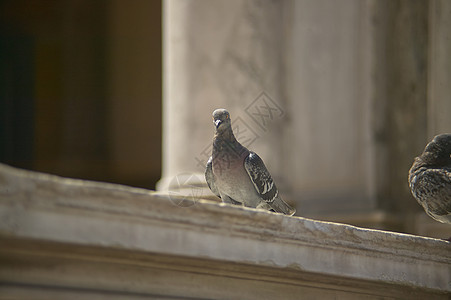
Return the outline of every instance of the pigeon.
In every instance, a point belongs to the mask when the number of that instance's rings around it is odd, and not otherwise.
[[[451,134],[441,134],[434,137],[432,141],[428,143],[423,152],[420,156],[415,158],[414,162],[409,172],[409,185],[413,195],[428,215],[439,222],[451,224]]]
[[[230,113],[225,109],[216,109],[213,113],[213,120],[216,130],[213,141],[212,155],[209,159],[206,165],[205,177],[210,190],[225,203],[240,205],[254,208],[263,209],[285,214],[290,216],[294,214],[296,210],[283,201],[275,184],[271,176],[261,158],[254,152],[250,151],[236,140],[231,125]]]

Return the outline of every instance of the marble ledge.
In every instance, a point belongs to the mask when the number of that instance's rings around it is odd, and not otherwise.
[[[451,293],[451,243],[442,240],[377,230],[365,229],[342,224],[317,221],[300,217],[291,217],[258,210],[226,205],[199,199],[186,199],[153,191],[111,184],[63,178],[57,176],[22,170],[0,164],[0,238],[45,241],[93,247],[106,247],[112,249],[207,259],[216,261],[240,263],[273,268],[369,281],[443,293]]]

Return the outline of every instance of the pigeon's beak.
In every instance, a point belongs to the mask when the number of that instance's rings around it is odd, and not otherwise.
[[[215,120],[214,123],[217,129],[219,127],[222,122],[222,121],[218,119],[219,120]]]

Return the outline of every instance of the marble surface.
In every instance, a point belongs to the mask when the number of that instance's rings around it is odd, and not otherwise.
[[[179,204],[186,200],[174,196],[151,191],[110,184],[69,179],[17,169],[0,164],[0,237],[4,239],[35,240],[134,252],[178,256],[274,268],[334,277],[339,289],[341,278],[367,281],[385,285],[409,288],[438,295],[451,292],[451,244],[446,241],[404,234],[360,228],[343,224],[324,222],[298,217],[287,217],[283,215],[247,208],[221,204],[199,199],[190,199],[194,205],[184,206]]]

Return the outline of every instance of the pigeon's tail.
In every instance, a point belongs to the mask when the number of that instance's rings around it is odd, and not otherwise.
[[[269,204],[274,211],[280,213],[290,216],[294,215],[296,211],[296,209],[292,207],[284,201],[279,197],[277,197],[273,202]]]

